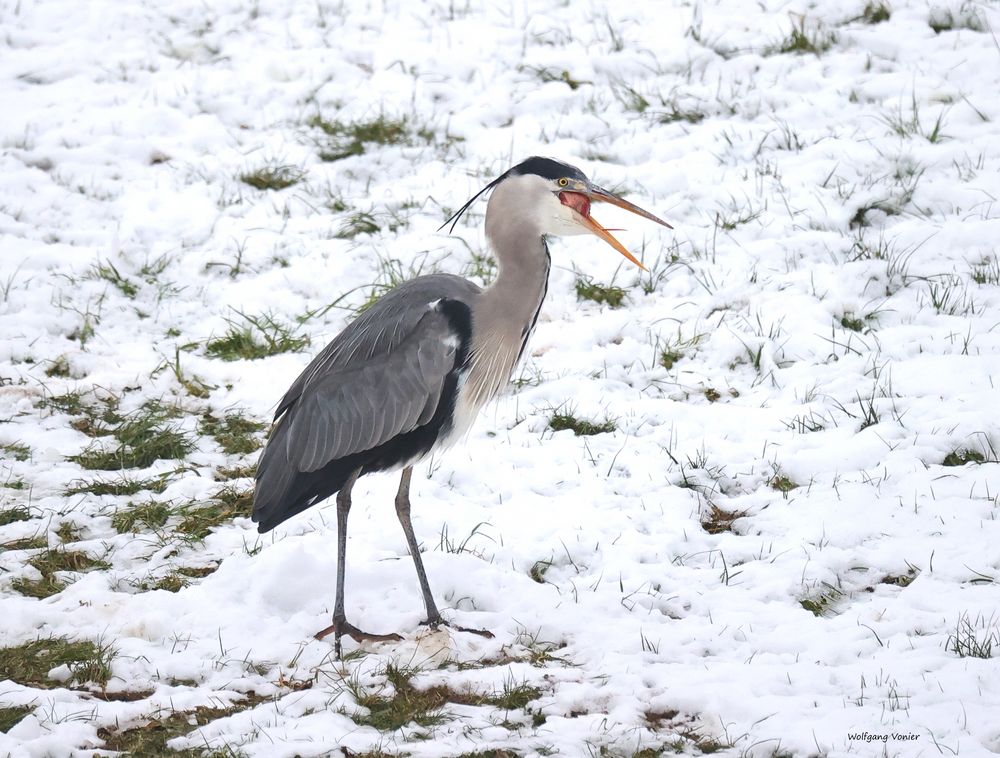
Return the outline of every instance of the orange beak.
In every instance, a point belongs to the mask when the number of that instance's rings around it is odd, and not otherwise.
[[[590,215],[591,201],[604,202],[608,203],[655,222],[669,229],[673,227],[655,215],[595,185],[590,185],[585,193],[569,190],[558,193],[561,202],[576,211],[580,218],[580,223],[589,231],[599,237],[640,268],[646,271],[646,267],[605,228]]]

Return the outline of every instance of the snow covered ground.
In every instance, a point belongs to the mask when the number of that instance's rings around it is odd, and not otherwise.
[[[1000,11],[990,2],[633,2],[192,2],[2,0],[0,10],[0,609],[0,756],[161,755],[165,747],[221,756],[651,756],[676,752],[763,756],[978,755],[1000,753],[1000,206]],[[435,269],[488,279],[480,201],[451,237],[437,227],[491,177],[533,153],[561,158],[674,224],[672,232],[598,206],[594,214],[647,263],[645,275],[596,239],[555,240],[548,298],[519,381],[481,417],[467,441],[414,478],[414,519],[433,588],[449,619],[493,631],[494,639],[422,628],[420,595],[392,505],[395,476],[367,477],[356,486],[348,556],[347,614],[363,629],[402,632],[404,642],[360,647],[345,638],[345,661],[311,635],[330,622],[336,557],[333,507],[316,507],[261,537],[246,516],[256,451],[279,396],[306,363],[371,297],[401,278]],[[553,418],[596,428],[552,430]]]

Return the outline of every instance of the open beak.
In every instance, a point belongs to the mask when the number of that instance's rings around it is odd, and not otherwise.
[[[568,190],[559,193],[560,201],[578,213],[580,225],[609,244],[626,258],[645,271],[645,266],[636,258],[604,227],[590,215],[590,202],[603,202],[608,203],[655,222],[669,229],[673,227],[655,215],[621,198],[598,186],[590,184],[583,192]]]

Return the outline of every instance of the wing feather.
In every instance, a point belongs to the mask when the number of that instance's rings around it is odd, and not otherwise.
[[[288,437],[289,460],[299,470],[305,472],[315,471],[333,460],[376,447],[429,421],[438,405],[446,376],[454,367],[456,356],[456,336],[444,315],[429,308],[416,326],[392,351],[361,362],[356,358],[349,370],[329,372],[305,388],[295,406]]]

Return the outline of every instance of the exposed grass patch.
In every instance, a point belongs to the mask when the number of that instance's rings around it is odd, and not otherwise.
[[[555,431],[571,430],[577,436],[589,436],[606,433],[614,432],[617,428],[616,422],[609,418],[601,422],[579,418],[568,412],[557,412],[549,419],[549,428]]]
[[[891,16],[891,8],[887,3],[881,2],[868,2],[863,10],[859,20],[868,25],[875,25],[889,20]]]
[[[80,686],[89,683],[95,683],[103,688],[111,678],[111,664],[117,653],[111,645],[87,640],[72,641],[64,637],[51,637],[36,640],[16,646],[0,648],[0,680],[9,679],[25,686],[48,689],[73,684]],[[69,682],[57,681],[49,678],[49,671],[63,665],[68,666],[71,675]]]
[[[212,390],[217,389],[217,385],[211,385],[197,375],[187,373],[181,366],[181,346],[175,345],[173,361],[165,358],[150,376],[154,378],[161,371],[169,370],[179,385],[191,396],[200,399],[208,399]]]
[[[928,23],[931,29],[937,34],[947,31],[966,30],[977,32],[986,32],[986,25],[977,8],[972,3],[965,1],[956,12],[949,8],[933,8],[929,14]]]
[[[914,581],[918,574],[916,567],[911,567],[909,571],[904,574],[888,575],[882,578],[878,583],[896,586],[903,588],[907,587]]]
[[[66,544],[80,540],[81,529],[71,521],[63,521],[54,532],[62,544]]]
[[[5,526],[12,523],[30,520],[31,516],[29,508],[24,505],[17,505],[10,508],[0,509],[0,526]]]
[[[68,360],[65,356],[61,356],[51,361],[44,372],[47,377],[54,378],[68,378],[71,374],[71,369]]]
[[[130,503],[124,508],[117,510],[112,517],[112,527],[120,534],[137,532],[141,528],[155,530],[163,527],[172,513],[172,509],[169,504],[153,500],[141,503]]]
[[[222,337],[207,341],[206,352],[209,356],[228,361],[257,359],[288,352],[299,352],[310,344],[309,337],[295,332],[294,327],[281,323],[275,316],[266,313],[258,316],[252,316],[238,311],[239,320],[227,319],[228,327],[226,334]]]
[[[47,537],[43,535],[34,536],[21,538],[2,543],[0,543],[0,549],[9,551],[16,550],[32,550],[41,549],[47,547],[48,543]]]
[[[554,562],[550,559],[535,561],[529,571],[529,577],[537,583],[542,584],[546,581],[544,577],[548,570],[552,567],[553,563]]]
[[[86,275],[88,279],[103,280],[114,286],[124,295],[130,299],[134,299],[138,293],[138,286],[130,280],[122,276],[118,270],[109,259],[92,265],[89,271]]]
[[[787,476],[780,473],[775,473],[773,477],[768,481],[768,486],[784,494],[786,494],[800,486]]]
[[[942,462],[942,465],[952,467],[963,466],[969,463],[973,463],[980,464],[986,461],[985,457],[980,451],[964,448],[959,448],[947,454]]]
[[[799,603],[801,607],[818,617],[825,616],[829,614],[833,605],[843,597],[845,593],[836,587],[826,582],[822,582],[815,592],[800,600]]]
[[[837,42],[837,35],[819,23],[807,24],[806,17],[802,16],[793,25],[788,35],[776,43],[765,48],[764,55],[769,55],[786,53],[797,54],[813,54],[818,56],[830,49]]]
[[[528,704],[542,695],[540,690],[525,683],[517,683],[512,680],[505,681],[502,689],[488,694],[456,690],[445,685],[418,689],[411,683],[416,671],[408,668],[402,668],[390,663],[386,668],[386,683],[367,689],[354,682],[348,683],[348,688],[362,712],[347,715],[359,725],[372,727],[384,732],[394,731],[413,722],[425,728],[445,721],[443,710],[448,704],[481,706],[490,705],[507,711],[524,709]]]
[[[237,517],[248,517],[252,514],[253,496],[253,489],[240,489],[229,485],[218,492],[212,500],[189,505],[181,509],[181,520],[176,530],[194,540],[202,540],[210,534],[212,529]]]
[[[555,650],[560,650],[566,647],[566,643],[539,639],[539,631],[532,633],[522,628],[515,639],[515,644],[523,646],[527,653],[525,660],[533,666],[542,667],[552,663],[557,663],[563,665],[569,665],[569,661],[565,658],[554,654]],[[546,562],[536,562],[535,566]],[[551,560],[546,564],[551,567]]]
[[[986,617],[979,615],[975,619],[971,619],[968,613],[962,613],[956,622],[955,631],[946,639],[945,650],[956,653],[960,657],[968,657],[986,659],[993,657],[994,646],[1000,650],[1000,627],[995,616]]]
[[[0,487],[15,490],[23,490],[27,488],[27,483],[22,479],[8,479],[0,484]]]
[[[657,110],[653,111],[658,122],[664,124],[683,122],[691,124],[697,124],[706,118],[706,114],[700,111],[682,108],[675,102],[667,104],[665,110]]]
[[[168,482],[168,476],[160,476],[143,479],[129,477],[124,475],[114,480],[96,479],[87,481],[83,480],[78,480],[65,490],[66,495],[90,494],[95,496],[110,495],[118,496],[131,495],[144,491],[162,493]]]
[[[579,301],[587,300],[607,305],[611,308],[618,308],[622,306],[627,293],[625,289],[614,285],[601,285],[585,277],[578,276],[575,285],[575,290]]]
[[[96,569],[107,569],[111,566],[102,560],[94,558],[83,552],[77,551],[69,551],[62,547],[47,549],[33,556],[28,560],[28,564],[40,572],[41,579],[29,579],[20,577],[12,581],[12,589],[23,595],[40,599],[52,596],[63,590],[68,584],[56,574],[60,572],[80,573]]]
[[[374,215],[369,212],[359,211],[348,216],[346,220],[342,223],[335,236],[341,239],[352,239],[362,234],[375,234],[379,232],[381,228]]]
[[[248,170],[240,174],[239,180],[258,190],[280,190],[293,186],[301,181],[307,173],[302,169],[275,161],[271,161],[257,168]]]
[[[426,129],[412,130],[406,117],[394,118],[381,113],[373,119],[344,122],[329,119],[318,114],[307,120],[307,125],[322,132],[324,136],[320,143],[319,156],[322,161],[331,162],[354,156],[362,155],[373,145],[388,145],[411,144],[416,136],[429,144],[433,139],[433,133]]]
[[[142,724],[123,729],[113,726],[100,727],[98,737],[104,740],[104,749],[119,752],[135,758],[159,758],[166,755],[172,758],[236,758],[239,754],[228,748],[210,751],[203,747],[176,750],[168,747],[167,742],[191,732],[214,721],[254,707],[269,699],[251,693],[244,701],[221,707],[204,706],[185,711],[159,711],[142,719]]]
[[[205,577],[213,573],[218,569],[216,565],[201,567],[180,567],[165,575],[154,579],[150,579],[139,582],[135,585],[137,589],[144,592],[156,590],[162,590],[175,593],[190,585],[192,579]]]
[[[865,322],[852,313],[845,313],[840,320],[840,325],[845,329],[857,332],[862,332],[865,327]]]
[[[242,478],[254,478],[256,473],[256,464],[247,464],[231,467],[221,467],[216,470],[216,479],[220,481],[225,481]]]
[[[0,708],[0,733],[6,733],[24,718],[33,711],[33,707],[29,706],[19,706],[17,707],[6,707]]]
[[[81,392],[77,391],[71,391],[58,395],[47,396],[37,403],[39,408],[46,408],[65,413],[72,416],[78,415],[83,412],[87,405]]]
[[[689,338],[684,337],[678,332],[676,336],[671,338],[665,338],[657,337],[655,348],[658,354],[657,362],[664,368],[668,370],[672,369],[679,361],[688,356],[691,351],[695,349],[702,338],[703,334],[696,334]]]
[[[0,445],[0,457],[7,459],[12,459],[21,462],[27,461],[30,457],[31,453],[30,447],[22,443],[9,443]]]
[[[988,257],[984,256],[982,260],[972,266],[971,275],[974,282],[980,285],[996,285],[1000,284],[1000,257],[993,255]]]
[[[94,424],[93,416],[87,416],[83,419],[85,427],[98,436],[109,434],[114,436],[119,444],[114,448],[94,442],[78,455],[68,458],[87,469],[111,471],[129,468],[145,468],[160,460],[171,460],[184,458],[195,446],[189,434],[181,431],[178,425],[170,421],[178,412],[176,408],[165,406],[157,401],[150,401],[133,413],[123,416],[114,415],[119,420],[111,426],[103,428]]]
[[[241,413],[233,413],[220,418],[207,413],[202,416],[199,426],[200,433],[212,436],[226,454],[246,454],[254,452],[262,446],[262,442],[255,436],[265,428],[265,424],[249,419]]]
[[[592,83],[585,80],[578,80],[573,77],[568,70],[541,66],[521,66],[520,69],[532,72],[538,77],[541,82],[546,83],[557,82],[566,84],[572,90],[578,89],[581,85]]]
[[[735,533],[734,526],[735,522],[740,519],[748,516],[748,512],[744,510],[727,511],[719,507],[713,503],[710,503],[708,508],[704,511],[700,522],[703,529],[710,534],[720,534],[726,532],[731,532]]]

